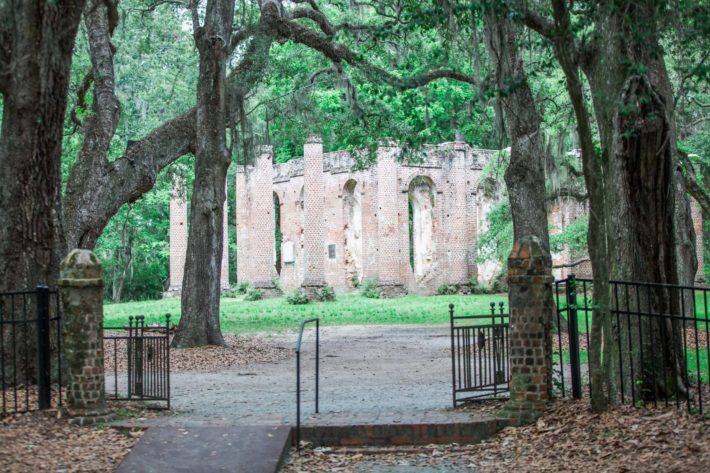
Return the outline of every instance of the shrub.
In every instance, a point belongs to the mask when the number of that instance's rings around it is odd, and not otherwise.
[[[360,286],[362,295],[367,298],[379,299],[382,295],[378,279],[374,278],[370,278],[364,280]]]
[[[231,286],[230,288],[222,290],[221,293],[222,297],[226,297],[233,298],[237,296],[239,294],[237,289],[235,286]]]
[[[486,293],[486,291],[484,287],[480,285],[476,276],[472,276],[469,281],[470,292],[473,294],[482,294]]]
[[[252,286],[247,282],[242,282],[237,285],[236,289],[236,293],[239,294],[246,294],[249,289]]]
[[[437,294],[440,295],[451,295],[458,294],[461,287],[457,284],[442,283],[437,289]]]
[[[327,285],[323,287],[318,291],[318,299],[321,301],[335,301],[336,297],[335,291],[334,290],[331,286]]]
[[[286,297],[287,302],[292,305],[297,305],[308,304],[309,300],[304,290],[300,288],[298,288],[288,294]]]
[[[263,297],[263,293],[259,290],[253,287],[249,287],[246,292],[246,294],[244,300],[249,301],[257,301],[262,299]]]
[[[358,288],[360,286],[360,282],[358,277],[357,275],[353,275],[352,278],[352,285],[354,288]]]
[[[280,291],[282,291],[282,286],[279,278],[277,277],[276,277],[272,279],[272,286]]]

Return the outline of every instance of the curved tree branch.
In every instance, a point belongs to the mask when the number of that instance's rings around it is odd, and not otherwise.
[[[372,64],[363,57],[353,51],[347,46],[322,35],[282,15],[278,8],[272,3],[266,3],[262,9],[262,19],[278,36],[304,45],[321,53],[336,64],[346,62],[358,68],[373,79],[380,80],[398,90],[404,90],[420,87],[439,79],[447,78],[476,85],[475,77],[449,69],[439,69],[411,77],[399,77],[378,66]]]

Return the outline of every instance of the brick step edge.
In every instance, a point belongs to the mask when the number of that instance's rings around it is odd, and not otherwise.
[[[509,426],[511,422],[505,419],[488,419],[462,423],[436,423],[357,425],[323,426],[301,426],[301,439],[310,443],[314,446],[363,446],[408,445],[445,444],[453,443],[464,444],[473,444],[478,443],[489,438],[503,428]],[[295,427],[291,438],[295,440]]]

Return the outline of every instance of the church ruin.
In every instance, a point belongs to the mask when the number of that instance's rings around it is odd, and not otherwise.
[[[327,284],[340,292],[352,290],[366,279],[377,279],[384,295],[391,296],[407,293],[432,294],[443,283],[468,287],[471,279],[486,287],[499,272],[501,263],[477,263],[478,236],[485,230],[487,214],[498,200],[484,195],[480,188],[484,165],[499,151],[476,149],[461,141],[426,146],[418,152],[417,160],[399,161],[401,149],[392,143],[379,144],[376,163],[362,169],[350,151],[325,152],[320,137],[310,137],[304,146],[304,157],[281,164],[273,162],[272,146],[257,146],[254,165],[239,165],[236,174],[237,281],[250,283],[265,293],[302,288],[309,293]],[[170,209],[170,293],[179,292],[182,283],[187,235],[187,208],[184,195],[174,189]],[[561,197],[550,203],[549,220],[553,231],[560,231],[586,213],[586,204]],[[552,256],[557,278],[571,273],[589,277],[591,268],[586,256],[563,251]],[[222,271],[222,287],[228,287],[228,256],[226,243]],[[696,232],[700,231],[702,222],[698,206],[693,203]],[[698,238],[699,260],[702,256],[702,241]],[[226,208],[225,204],[225,242],[227,241]],[[698,271],[702,275],[702,259]]]

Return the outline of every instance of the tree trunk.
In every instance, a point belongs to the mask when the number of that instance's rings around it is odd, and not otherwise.
[[[595,31],[596,50],[582,66],[589,81],[602,145],[602,160],[607,163],[603,186],[608,196],[605,209],[609,235],[607,255],[610,279],[675,284],[692,284],[696,265],[694,249],[691,244],[693,233],[688,200],[680,175],[673,115],[673,97],[657,34],[657,12],[653,4],[632,2],[610,3],[600,9]],[[687,390],[684,355],[679,337],[682,328],[657,318],[644,317],[637,321],[617,317],[614,345],[629,346],[635,360],[620,356],[625,378],[619,377],[619,369],[609,373],[613,384],[624,383],[627,392],[633,388],[637,399],[647,399],[651,393],[670,396]],[[640,310],[679,315],[684,304],[683,296],[661,288],[653,288],[640,295],[636,301],[615,302],[621,310]],[[666,349],[659,349],[662,340]]]
[[[497,86],[511,140],[511,149],[510,162],[505,173],[505,180],[508,191],[514,230],[514,240],[518,241],[525,236],[534,236],[538,238],[545,249],[549,250],[549,237],[545,194],[544,155],[544,139],[540,129],[541,119],[536,107],[518,51],[516,43],[519,27],[508,20],[501,12],[489,11],[486,16],[486,37],[491,60],[494,68]]]
[[[91,47],[95,81],[95,96],[99,86],[103,91],[104,100],[95,100],[93,104],[93,114],[84,126],[84,142],[69,177],[63,201],[64,209],[64,228],[68,248],[82,248],[93,249],[105,226],[124,204],[133,202],[152,189],[160,172],[180,157],[195,151],[197,110],[193,108],[161,125],[142,139],[128,147],[122,157],[110,162],[107,158],[108,146],[114,134],[118,120],[118,102],[114,102],[115,94],[107,87],[114,84],[111,48],[98,45],[109,45],[110,31],[107,17],[97,18],[108,13],[106,8],[99,8],[91,15],[86,16],[87,29],[91,38],[96,38],[98,43]],[[269,50],[273,39],[270,35],[259,32],[250,43],[241,62],[230,75],[227,85],[229,94],[247,94],[258,80],[267,63]],[[97,67],[104,70],[96,72]],[[105,78],[101,87],[101,78]]]
[[[61,0],[53,2],[8,0],[0,3],[0,91],[3,97],[3,116],[0,134],[0,276],[0,292],[33,289],[37,284],[55,285],[58,273],[62,235],[60,217],[61,163],[62,134],[73,47],[83,4],[83,0]],[[18,353],[17,371],[5,369],[6,379],[33,380],[34,374],[36,338],[31,323],[26,334],[28,345],[21,350],[29,356]],[[6,320],[23,318],[20,307],[0,307]],[[4,343],[3,360],[12,360],[11,343]],[[31,314],[34,307],[33,301],[26,309]],[[10,335],[9,330],[0,334],[4,339]],[[0,297],[0,305],[7,300]]]
[[[234,6],[233,1],[208,0],[204,26],[200,27],[196,7],[193,11],[193,23],[195,30],[195,39],[200,58],[197,92],[195,178],[192,196],[190,225],[181,303],[182,313],[178,331],[173,342],[175,347],[190,347],[204,345],[224,345],[219,318],[220,296],[220,279],[223,244],[223,205],[225,201],[225,186],[230,157],[226,140],[226,66]]]

